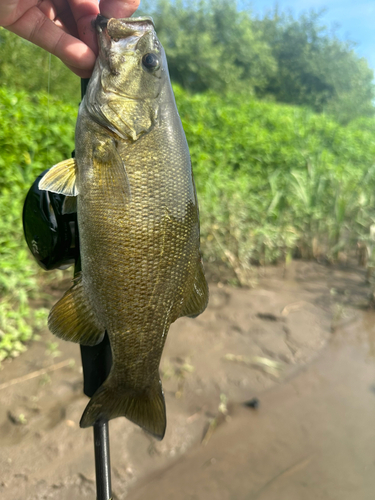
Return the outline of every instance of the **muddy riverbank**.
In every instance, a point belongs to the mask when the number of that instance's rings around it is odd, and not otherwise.
[[[167,405],[168,425],[165,439],[158,443],[125,419],[117,419],[110,424],[113,488],[116,499],[229,499],[292,500],[297,499],[369,499],[374,487],[375,438],[372,423],[375,407],[375,381],[374,358],[375,352],[374,313],[361,311],[368,301],[369,288],[366,284],[363,269],[327,267],[312,263],[294,262],[285,273],[279,269],[265,270],[256,289],[237,289],[220,284],[210,285],[211,299],[207,311],[197,319],[182,318],[172,325],[161,366]],[[54,339],[46,330],[26,353],[4,366],[0,374],[0,497],[4,500],[74,499],[95,498],[94,466],[91,429],[80,430],[78,422],[88,399],[82,394],[82,378],[78,346]],[[258,410],[241,404],[255,397],[260,401]]]

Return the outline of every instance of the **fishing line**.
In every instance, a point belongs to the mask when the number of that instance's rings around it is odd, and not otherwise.
[[[50,108],[50,93],[51,71],[51,53],[48,53],[48,66],[47,87],[47,129],[49,132],[50,128],[50,118],[49,114]],[[47,165],[45,165],[45,169],[49,168],[49,155],[50,143],[51,142],[47,141],[46,156],[46,161]]]

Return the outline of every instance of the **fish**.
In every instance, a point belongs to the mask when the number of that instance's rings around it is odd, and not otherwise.
[[[204,311],[208,302],[208,287],[203,268],[200,246],[199,211],[188,145],[177,109],[169,76],[166,56],[150,17],[111,19],[98,16],[95,23],[99,46],[99,54],[85,96],[80,104],[75,133],[75,156],[52,167],[40,181],[39,189],[66,195],[66,212],[77,211],[82,270],[75,278],[73,285],[51,309],[48,320],[49,330],[59,338],[85,345],[95,345],[101,342],[106,330],[110,339],[113,361],[109,376],[91,398],[81,418],[80,427],[88,427],[103,419],[108,420],[123,416],[159,439],[163,438],[166,428],[166,408],[159,370],[160,360],[170,325],[181,316],[196,317]]]

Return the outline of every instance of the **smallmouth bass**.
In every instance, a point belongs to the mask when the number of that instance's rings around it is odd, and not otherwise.
[[[72,286],[52,308],[48,322],[51,332],[61,338],[86,345],[101,343],[106,330],[110,338],[113,360],[112,369],[107,379],[90,400],[80,422],[81,427],[91,426],[98,420],[124,416],[160,439],[164,436],[166,425],[166,410],[159,372],[159,364],[169,327],[178,318],[184,316],[195,317],[205,310],[208,300],[208,291],[199,248],[199,213],[188,147],[176,106],[169,77],[165,53],[157,37],[151,18],[106,19],[99,15],[95,23],[100,51],[86,94],[80,106],[76,128],[75,158],[56,164],[41,180],[38,188],[66,195],[66,211],[77,210],[82,269]]]

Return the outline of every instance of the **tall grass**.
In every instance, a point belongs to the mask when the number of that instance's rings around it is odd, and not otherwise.
[[[229,95],[224,99],[212,93],[189,96],[177,88],[177,101],[190,146],[201,210],[202,244],[206,258],[215,261],[225,258],[243,268],[252,263],[259,264],[273,263],[296,256],[305,258],[324,257],[334,260],[340,251],[348,251],[355,246],[358,240],[366,239],[375,218],[375,142],[373,133],[375,121],[370,119],[359,120],[343,128],[329,116],[315,114],[307,109],[255,100],[242,95]]]

